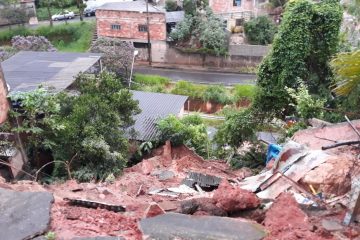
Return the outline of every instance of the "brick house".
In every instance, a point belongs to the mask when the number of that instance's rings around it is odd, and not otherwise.
[[[233,27],[242,25],[244,21],[247,21],[256,16],[258,10],[257,6],[260,2],[264,2],[264,0],[209,0],[209,5],[215,14],[223,18],[227,26],[228,31]]]
[[[114,2],[107,3],[96,9],[97,31],[97,35],[100,37],[114,37],[133,42],[134,46],[139,50],[138,60],[148,60],[147,44],[148,40],[147,29],[147,14],[145,1],[141,0],[135,1]],[[155,6],[149,3],[148,7],[149,17],[149,23],[150,41],[152,52],[152,61],[157,62],[162,62],[164,61],[167,49],[167,33],[179,22],[184,18],[184,11],[174,12],[166,12],[164,8],[160,6]]]

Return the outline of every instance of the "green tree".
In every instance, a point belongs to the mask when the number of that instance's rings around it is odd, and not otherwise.
[[[271,44],[273,40],[276,31],[276,27],[275,25],[268,17],[264,16],[260,16],[245,23],[244,28],[245,33],[248,40],[251,44],[257,44],[264,45]]]
[[[82,75],[77,79],[77,84],[80,95],[75,97],[69,96],[65,97],[62,101],[64,104],[61,111],[61,120],[64,127],[57,134],[57,147],[54,152],[58,159],[65,161],[72,159],[71,168],[75,177],[82,181],[87,181],[93,179],[102,180],[111,174],[115,175],[121,172],[127,161],[128,145],[128,141],[125,135],[125,131],[134,123],[132,116],[140,112],[137,101],[133,100],[131,92],[123,87],[120,81],[112,75],[107,73],[103,73],[98,77]]]
[[[170,12],[172,11],[176,11],[178,7],[177,2],[174,0],[166,0],[165,3],[165,7],[166,11]]]
[[[319,3],[314,3],[307,0],[290,1],[286,8],[283,19],[278,32],[273,42],[271,51],[264,59],[259,67],[258,78],[258,89],[253,106],[261,112],[278,116],[282,116],[293,112],[294,108],[290,105],[293,101],[284,88],[287,87],[297,89],[298,85],[298,78],[302,79],[309,89],[310,93],[319,93],[322,88],[326,89],[331,82],[332,75],[329,66],[329,61],[331,57],[337,50],[339,31],[342,18],[342,11],[338,1],[332,0],[326,0]]]
[[[257,120],[250,109],[246,109],[246,110],[231,112],[225,116],[225,120],[223,124],[219,128],[217,133],[215,137],[215,141],[220,147],[223,146],[228,145],[235,149],[240,146],[241,146],[244,141],[252,141],[255,137],[255,133],[257,125]]]
[[[225,55],[228,49],[226,35],[223,22],[221,19],[214,15],[213,11],[207,7],[205,16],[198,16],[201,20],[199,26],[199,31],[200,37],[199,39],[203,47],[214,51],[216,55]]]
[[[348,95],[360,85],[360,50],[348,53],[340,53],[331,61],[331,65],[333,69],[335,74],[335,78],[334,91],[337,95]]]

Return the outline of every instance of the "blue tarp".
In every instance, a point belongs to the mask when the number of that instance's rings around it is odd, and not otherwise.
[[[268,150],[267,151],[266,160],[266,164],[268,164],[268,162],[272,159],[276,159],[280,152],[281,152],[282,148],[281,146],[274,144],[269,144]]]

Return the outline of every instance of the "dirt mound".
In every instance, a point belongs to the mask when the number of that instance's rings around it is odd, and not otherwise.
[[[330,238],[325,238],[313,232],[313,227],[310,223],[307,215],[299,208],[298,204],[291,194],[286,193],[282,193],[275,202],[266,213],[264,224],[269,233],[265,240],[281,239],[285,240],[306,239],[317,240],[328,239]]]
[[[67,239],[71,239],[75,237],[84,237],[107,236],[122,236],[127,239],[142,240],[142,235],[138,227],[137,219],[103,209],[92,209],[74,206],[70,206],[64,203],[53,204],[52,215],[51,229],[56,232],[57,238],[66,240]]]

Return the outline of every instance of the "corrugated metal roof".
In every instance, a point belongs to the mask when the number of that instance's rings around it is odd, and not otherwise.
[[[184,11],[175,11],[171,12],[166,12],[165,15],[166,19],[166,23],[175,23],[180,22],[184,19],[185,13]]]
[[[137,134],[134,138],[140,141],[147,141],[156,140],[159,134],[157,127],[157,122],[161,119],[171,114],[178,115],[181,111],[188,97],[179,95],[159,93],[146,92],[138,91],[132,91],[134,99],[139,101],[139,107],[142,112],[134,117],[135,123],[133,127]]]
[[[42,52],[22,51],[1,63],[6,81],[9,86],[11,92],[18,91],[24,92],[34,90],[41,85],[45,87],[52,88],[56,91],[60,91],[65,89],[74,82],[74,77],[81,72],[85,72],[97,62],[101,58],[101,54],[91,53],[72,53],[50,52]]]
[[[138,0],[138,1],[118,2],[113,2],[104,4],[101,6],[96,9],[98,10],[107,10],[122,11],[141,12],[146,12],[146,5],[145,1]],[[148,11],[152,13],[163,13],[166,11],[160,7],[156,7],[150,4],[148,4]]]

